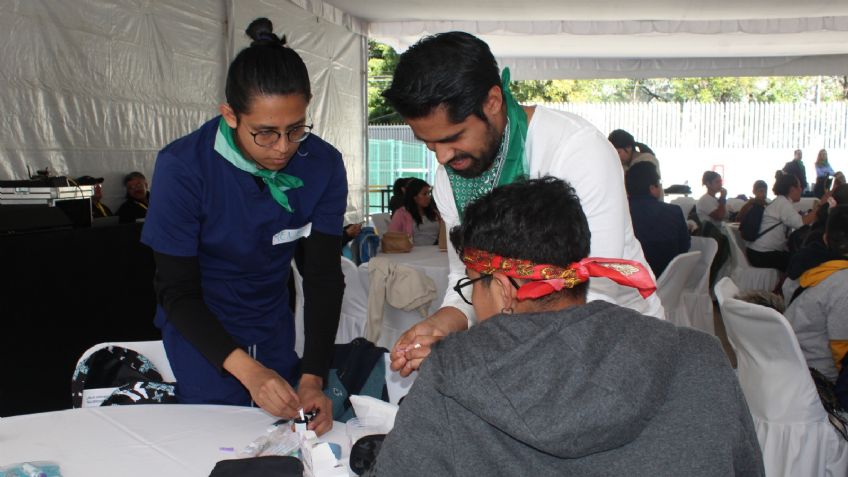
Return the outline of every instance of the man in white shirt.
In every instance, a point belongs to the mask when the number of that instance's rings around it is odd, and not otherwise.
[[[391,86],[383,95],[410,126],[418,139],[434,152],[439,163],[433,193],[440,212],[448,230],[458,224],[465,206],[495,187],[526,177],[554,176],[566,180],[575,188],[588,221],[591,234],[591,256],[636,260],[647,266],[640,244],[634,236],[623,184],[623,174],[617,154],[604,136],[584,119],[572,114],[540,107],[523,107],[515,101],[508,89],[509,74],[507,69],[500,80],[497,64],[487,44],[472,35],[460,32],[449,32],[424,38],[401,55]],[[404,333],[392,351],[392,368],[406,375],[415,370],[429,353],[429,346],[450,333],[466,329],[475,323],[473,307],[452,289],[448,289],[441,310]],[[615,284],[607,279],[592,279],[587,298],[609,301],[658,318],[664,318],[662,306],[655,294],[644,300],[636,291]],[[454,249],[449,247],[450,283],[455,283],[465,276],[465,268]]]

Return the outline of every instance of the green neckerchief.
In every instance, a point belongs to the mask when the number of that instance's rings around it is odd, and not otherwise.
[[[285,192],[303,186],[303,182],[300,178],[277,171],[271,171],[258,168],[254,162],[245,159],[235,143],[232,130],[227,124],[223,117],[221,117],[215,140],[214,149],[229,162],[236,167],[250,174],[261,178],[270,191],[274,200],[289,212],[293,212]]]
[[[495,161],[490,168],[479,176],[474,178],[463,178],[450,167],[446,167],[460,220],[466,206],[474,200],[488,193],[496,186],[508,184],[525,175],[524,150],[528,126],[527,115],[521,106],[514,98],[509,90],[510,74],[508,67],[503,69],[502,76],[502,84],[503,98],[507,114],[507,123]]]

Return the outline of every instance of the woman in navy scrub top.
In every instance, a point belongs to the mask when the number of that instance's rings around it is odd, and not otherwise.
[[[302,59],[273,33],[272,22],[261,17],[246,29],[253,43],[239,53],[228,69],[225,104],[220,107],[221,114],[194,132],[170,144],[159,153],[154,172],[154,189],[141,240],[155,251],[158,306],[155,324],[161,329],[167,354],[177,379],[177,398],[184,403],[250,405],[251,401],[273,415],[293,418],[299,409],[320,411],[309,427],[320,434],[332,427],[332,404],[321,390],[331,361],[344,284],[338,251],[347,197],[346,172],[339,151],[312,133],[306,110],[311,97],[310,82]],[[288,298],[287,283],[293,251],[299,238],[304,240],[305,343],[302,361],[294,352],[295,330]]]

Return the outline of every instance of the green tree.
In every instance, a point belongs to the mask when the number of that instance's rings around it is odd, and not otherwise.
[[[388,105],[382,96],[382,92],[390,85],[391,79],[398,62],[398,56],[394,49],[384,44],[369,40],[368,79],[368,118],[369,124],[376,123],[395,123],[399,124],[403,122],[395,111]]]
[[[848,76],[808,76],[804,77],[731,77],[573,80],[534,80],[512,81],[510,87],[517,101],[527,103],[562,102],[596,103],[609,102],[748,102],[810,102],[848,101]],[[369,62],[368,95],[369,123],[384,123],[401,124],[402,120],[385,101],[381,94],[389,85],[399,57],[391,47],[369,40]]]

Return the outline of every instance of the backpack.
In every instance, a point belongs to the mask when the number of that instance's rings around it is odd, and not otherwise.
[[[754,202],[745,215],[739,226],[740,234],[745,241],[750,242],[756,241],[760,237],[778,226],[782,222],[778,222],[761,233],[759,231],[764,216],[765,208],[762,204]]]
[[[354,417],[354,413],[349,395],[365,395],[389,402],[388,392],[386,384],[386,366],[384,357],[388,350],[377,346],[363,338],[359,337],[346,344],[334,344],[333,360],[328,375],[327,384],[324,392],[333,403],[333,419],[340,422],[345,422]]]
[[[130,404],[176,403],[175,386],[171,383],[164,383],[161,375],[154,365],[144,356],[133,350],[117,346],[109,346],[98,350],[85,359],[79,362],[74,372],[71,385],[72,395],[72,407],[77,408],[82,407]]]
[[[351,245],[356,261],[357,265],[368,262],[372,258],[377,255],[380,244],[380,237],[375,232],[374,227],[362,227],[359,235],[352,241]]]

